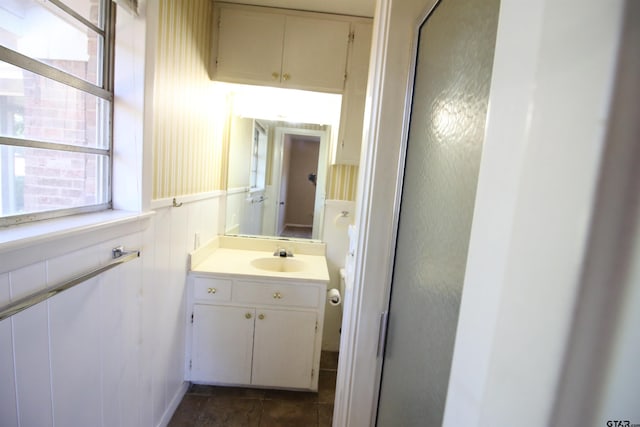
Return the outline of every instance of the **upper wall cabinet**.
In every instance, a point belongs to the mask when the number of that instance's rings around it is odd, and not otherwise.
[[[214,77],[219,80],[235,82],[262,83],[267,82],[271,85],[280,81],[282,61],[282,47],[284,36],[285,16],[268,13],[258,13],[242,9],[223,8],[219,10],[217,43],[218,49]]]
[[[282,60],[282,73],[281,77],[284,87],[303,88],[320,91],[341,92],[344,86],[350,28],[349,22],[337,21],[316,18],[287,16],[286,19],[284,45]]]
[[[307,90],[341,93],[344,87],[351,22],[344,17],[334,17],[330,15],[231,5],[222,3],[217,6],[218,29],[213,77],[217,80],[238,83],[255,84]]]

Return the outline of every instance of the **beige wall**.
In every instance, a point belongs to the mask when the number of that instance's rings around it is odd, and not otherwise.
[[[355,201],[356,197],[358,170],[358,166],[344,165],[332,165],[329,170],[329,173],[327,185],[327,200],[336,200]]]
[[[287,185],[287,203],[285,224],[304,225],[312,226],[315,200],[315,192],[316,188],[308,179],[309,173],[317,173],[319,149],[319,141],[308,140],[307,138],[301,139],[294,136],[291,139],[289,173],[289,179]]]
[[[227,116],[227,101],[224,94],[216,93],[208,72],[212,40],[210,36],[212,21],[212,3],[206,0],[192,0],[188,2],[173,0],[159,0],[159,21],[156,47],[153,116],[153,180],[152,199],[159,199],[225,189],[227,185],[227,170],[230,166],[227,157],[227,145],[228,137],[224,132]],[[326,193],[326,199],[355,201],[358,166],[334,165],[329,168]],[[238,164],[234,164],[231,170],[233,174],[229,186],[242,186],[236,178]]]
[[[227,100],[225,94],[216,93],[208,71],[212,41],[210,34],[212,23],[212,2],[205,0],[191,0],[187,2],[174,0],[159,0],[159,21],[156,47],[153,116],[153,179],[152,200],[225,189],[227,185],[227,168],[231,170],[229,186],[235,187],[244,185],[237,179],[243,172],[237,170],[238,164],[231,165],[227,158],[228,136],[224,134],[227,117]],[[358,166],[335,165],[330,167],[326,194],[328,199],[345,200],[355,200]]]
[[[211,50],[212,2],[208,0],[179,1],[175,0],[159,0],[159,18],[156,51],[153,112],[153,182],[152,199],[158,199],[217,190],[223,187],[224,180],[222,132],[226,116],[223,112],[216,115],[216,111],[225,111],[225,96],[215,96],[214,87],[209,77],[208,68]]]

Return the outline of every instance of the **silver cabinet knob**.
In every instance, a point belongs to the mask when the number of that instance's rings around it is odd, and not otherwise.
[[[212,287],[208,288],[207,293],[211,294],[215,294],[217,290],[215,289],[217,288],[210,288]]]

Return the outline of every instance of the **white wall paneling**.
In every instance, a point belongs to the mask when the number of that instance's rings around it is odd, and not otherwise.
[[[56,388],[53,392],[53,407],[57,422],[62,425],[71,425],[75,423],[89,426],[93,421],[93,415],[101,411],[102,399],[101,380],[101,365],[103,353],[101,349],[105,343],[101,336],[100,316],[96,314],[101,312],[101,287],[98,278],[93,278],[79,286],[69,289],[64,296],[60,295],[49,300],[49,326],[51,379]],[[47,262],[49,284],[55,284],[71,275],[82,274],[78,267],[83,265],[83,252],[82,251]],[[97,263],[98,255],[95,247],[87,251],[87,258]],[[96,386],[86,388],[85,384],[95,384]],[[67,379],[82,378],[82,382]]]
[[[45,426],[52,425],[51,376],[49,366],[48,307],[47,302],[35,306],[12,317],[13,342],[14,360],[19,418],[23,425]],[[13,271],[9,275],[9,280],[11,299],[15,300],[41,289],[46,285],[46,269],[44,263],[39,263]],[[35,412],[32,408],[39,408]]]
[[[141,248],[142,254],[139,259],[121,265],[39,304],[0,322],[0,426],[101,425],[165,426],[186,389],[184,379],[184,307],[187,255],[193,248],[197,232],[204,243],[219,232],[220,199],[213,198],[185,204],[180,208],[162,208],[147,222],[149,226],[134,233],[86,246],[78,246],[68,253],[0,274],[0,305],[94,268],[109,260],[113,246],[123,245],[127,248]],[[120,235],[116,227],[112,234]]]
[[[236,234],[240,234],[244,224],[242,223],[244,216],[244,211],[246,203],[246,199],[250,196],[247,188],[237,188],[227,192],[226,199],[226,211],[225,215],[226,221],[225,233]]]
[[[167,356],[167,372],[180,373],[180,376],[171,375],[167,379],[167,398],[171,399],[176,390],[184,383],[184,351],[173,350],[185,348],[184,314],[186,305],[186,294],[187,254],[193,248],[187,243],[193,241],[187,234],[190,216],[197,207],[193,203],[179,208],[171,208],[170,237],[171,244],[169,262],[169,274],[171,279],[166,294],[167,301],[165,305],[166,309],[161,318],[157,318],[158,333],[163,334],[162,339],[168,347],[166,352]],[[167,248],[157,248],[161,251]]]
[[[349,240],[348,235],[348,225],[352,223],[355,216],[355,202],[339,200],[326,200],[322,240],[326,243],[326,252],[327,262],[330,278],[330,282],[327,289],[340,288],[340,277],[339,270],[345,266],[345,257],[347,253]],[[327,304],[325,310],[325,315],[322,345],[322,350],[333,351],[338,351],[340,343],[340,331],[342,319],[342,306],[334,306]],[[346,217],[341,216],[344,210],[348,213]],[[342,297],[344,304],[344,295]]]
[[[0,414],[2,414],[2,422],[8,425],[17,425],[17,412],[13,344],[13,338],[12,321],[0,321]],[[0,304],[10,303],[9,274],[0,274]]]

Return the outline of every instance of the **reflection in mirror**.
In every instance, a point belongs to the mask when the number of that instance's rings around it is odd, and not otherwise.
[[[341,96],[303,91],[226,84],[229,104],[228,134],[229,138],[226,216],[225,234],[266,236],[284,238],[321,239],[330,143],[333,136],[337,134],[340,112]]]

